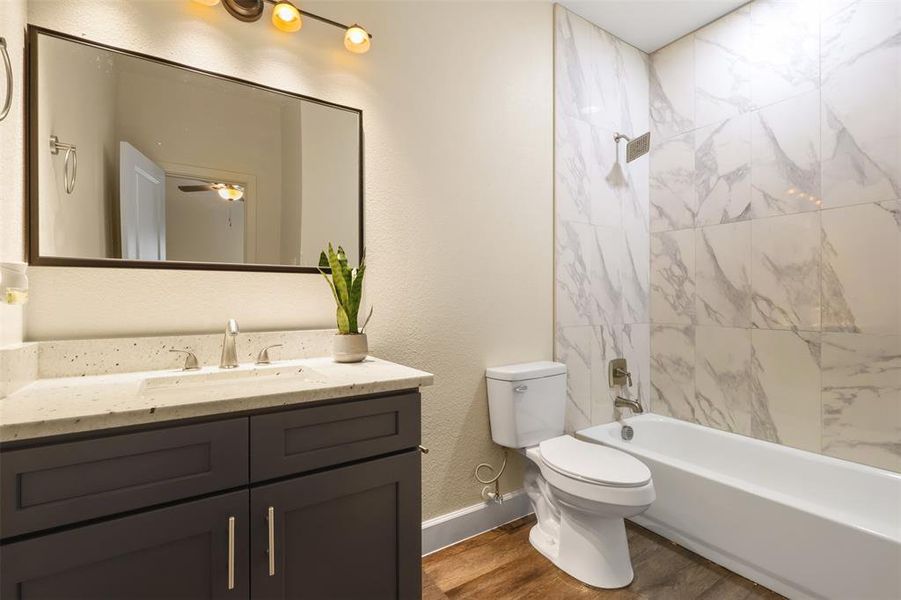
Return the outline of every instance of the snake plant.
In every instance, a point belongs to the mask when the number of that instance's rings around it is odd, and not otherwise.
[[[343,335],[359,334],[363,332],[372,315],[372,308],[362,325],[358,328],[358,315],[362,293],[362,287],[365,270],[365,256],[361,257],[359,267],[355,269],[349,268],[345,250],[339,245],[336,252],[330,242],[326,251],[321,251],[319,263],[319,270],[329,284],[337,305],[336,314],[339,333]],[[331,279],[323,269],[331,269]]]

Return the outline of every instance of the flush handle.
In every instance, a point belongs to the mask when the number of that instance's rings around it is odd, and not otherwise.
[[[525,393],[528,389],[528,385],[523,384],[518,386],[514,387],[514,392],[521,393]]]

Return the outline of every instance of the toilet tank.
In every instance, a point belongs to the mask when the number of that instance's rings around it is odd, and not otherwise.
[[[562,435],[564,431],[564,415],[566,400],[566,365],[559,363],[544,361],[489,368],[486,372],[492,437],[495,443],[510,448],[523,448],[535,445],[544,440]]]

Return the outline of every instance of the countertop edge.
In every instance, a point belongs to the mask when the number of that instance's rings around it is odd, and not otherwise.
[[[251,395],[158,407],[152,406],[118,412],[97,413],[65,418],[8,424],[0,424],[0,444],[10,444],[23,441],[33,441],[43,438],[111,429],[222,415],[261,409],[284,407],[288,408],[314,402],[422,388],[434,384],[434,375],[423,373],[423,375],[369,382],[353,383],[324,388],[262,395]]]

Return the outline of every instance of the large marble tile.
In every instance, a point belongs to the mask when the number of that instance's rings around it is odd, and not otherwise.
[[[757,0],[750,4],[751,37],[750,48],[750,82],[752,103],[759,108],[817,88],[819,84],[819,2],[808,0]]]
[[[820,104],[819,91],[814,91],[758,110],[751,116],[751,146],[752,150],[751,173],[751,205],[753,218],[818,210],[821,202],[820,137]]]
[[[622,86],[623,92],[620,103],[622,116],[621,123],[625,133],[637,136],[650,131],[650,117],[649,112],[650,90],[649,78],[650,60],[648,55],[627,43],[617,38],[616,45],[622,76]]]
[[[652,143],[662,142],[677,134],[694,129],[695,98],[694,55],[694,34],[690,34],[653,53],[650,57],[650,113],[652,136]]]
[[[632,386],[623,387],[616,392],[626,398],[638,400],[647,412],[651,410],[650,355],[650,324],[624,324],[621,329],[621,342],[622,356],[626,358],[629,370],[632,376]],[[605,373],[607,365],[603,365]]]
[[[623,210],[623,231],[624,235],[623,260],[621,275],[621,287],[623,296],[623,323],[649,323],[650,259],[650,246],[647,211],[648,200],[646,192],[643,194],[637,193],[630,195],[628,199],[624,199]]]
[[[611,133],[620,132],[633,137],[645,133],[649,128],[649,59],[648,55],[599,27],[593,25],[591,33],[591,58],[589,66],[589,88],[590,102],[589,119],[595,125]]]
[[[653,412],[691,421],[696,421],[695,396],[695,328],[691,326],[655,325],[650,326],[651,408]]]
[[[597,158],[601,142],[592,126],[583,120],[568,116],[558,116],[556,123],[555,182],[556,214],[559,219],[575,222],[592,223],[593,204],[603,205],[607,209],[604,214],[610,215],[613,224],[619,222],[619,198],[615,196],[611,198],[598,199],[602,176]]]
[[[611,360],[623,356],[622,339],[622,325],[607,326],[592,327],[591,352],[591,392],[590,419],[592,425],[604,424],[614,421],[617,417],[614,405],[614,398],[619,390],[610,388],[607,373],[608,365]]]
[[[590,89],[591,82],[589,78],[593,46],[593,27],[590,23],[559,5],[555,5],[555,109],[558,114],[590,121]]]
[[[648,95],[649,91],[647,55],[598,27],[594,27],[592,41],[592,62],[591,67],[592,87],[591,119],[593,123],[610,131],[618,131],[630,136],[641,134],[648,130]]]
[[[901,354],[901,336],[879,336],[823,333],[822,362],[823,452],[829,455],[901,472]]]
[[[752,109],[750,77],[750,61],[751,26],[749,5],[745,5],[699,30],[694,33],[695,109],[695,123],[698,127],[722,121]]]
[[[899,247],[901,243],[901,200],[875,204],[867,204],[822,211],[822,326],[824,331],[882,334],[901,334],[899,324],[899,297],[901,282]]]
[[[819,0],[820,10],[820,15],[821,21],[828,19],[840,11],[861,0]],[[875,1],[894,1],[892,0],[872,0]]]
[[[625,237],[621,229],[598,227],[592,229],[592,244],[589,258],[590,298],[589,320],[594,325],[611,325],[623,322],[623,299],[626,293],[622,285],[625,248]]]
[[[597,311],[592,289],[591,270],[593,266],[597,267],[593,259],[598,251],[594,228],[588,224],[559,220],[556,225],[555,278],[555,294],[556,324],[563,326],[587,325],[592,323]],[[618,272],[619,260],[613,263],[614,272],[608,275],[613,280],[618,280]]]
[[[695,160],[694,133],[690,132],[685,134],[675,136],[666,141],[653,145],[650,154],[650,226],[652,231],[664,231],[689,228],[694,227],[698,209],[697,190],[695,183]]]
[[[751,411],[751,435],[757,438],[780,443],[814,452],[820,452],[821,419],[820,386],[820,333],[766,330],[751,330],[752,354],[751,364],[752,382]]]
[[[695,181],[698,206],[696,220],[697,226],[710,225],[745,220],[750,217],[751,190],[750,165],[751,161],[750,114],[744,114],[694,132],[695,144]]]
[[[696,386],[695,409],[695,420],[701,424],[736,433],[751,434],[751,350],[750,331],[746,329],[698,326],[695,331],[695,378]]]
[[[565,412],[565,426],[567,432],[572,432],[590,425],[591,403],[591,364],[593,335],[591,326],[567,327],[557,326],[555,338],[555,360],[567,365],[567,400]]]
[[[816,212],[768,218],[752,221],[751,287],[752,291],[752,324],[756,327],[766,329],[792,329],[820,331],[820,214]]]
[[[823,207],[831,207],[901,198],[901,52],[898,41],[901,36],[901,2],[889,1],[881,2],[861,1],[854,3],[824,20],[822,26],[822,142],[823,164]]]
[[[623,187],[628,187],[629,182],[625,175],[621,177],[610,177],[611,170],[620,168],[617,162],[616,149],[612,135],[580,119],[559,114],[556,120],[555,184],[556,212],[558,219],[609,227],[621,227]]]
[[[716,325],[732,327],[751,327],[750,257],[751,253],[751,222],[741,222],[695,230],[696,292],[696,322],[701,325]]]
[[[687,230],[653,233],[651,239],[651,321],[656,324],[694,324],[695,308],[695,230]]]

